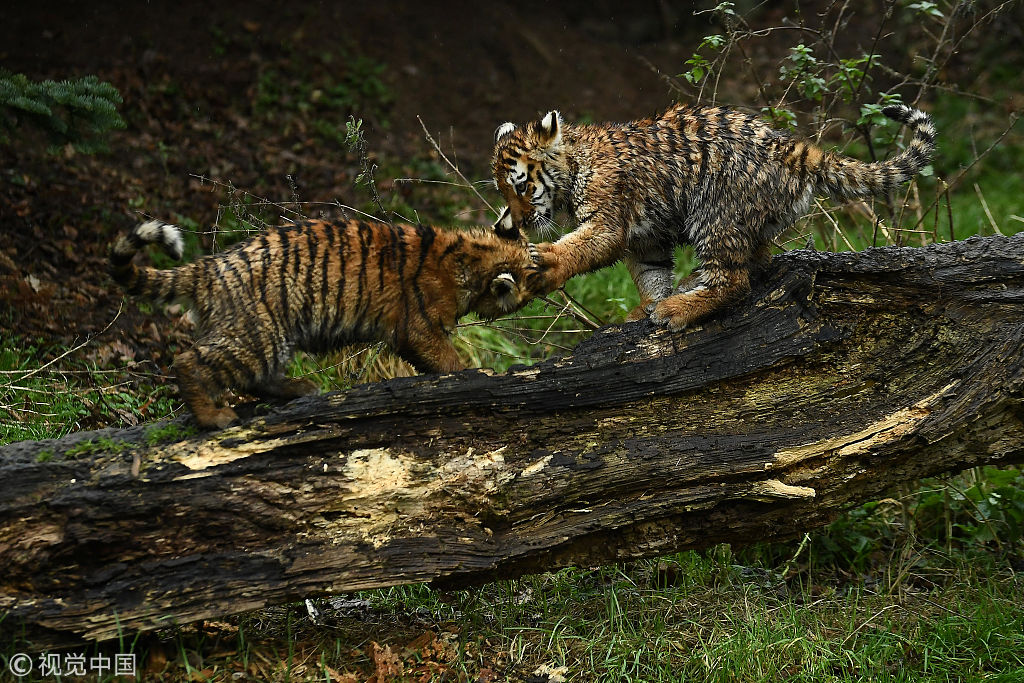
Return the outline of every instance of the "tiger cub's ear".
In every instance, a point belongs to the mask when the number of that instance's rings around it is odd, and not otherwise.
[[[516,303],[516,282],[514,276],[510,273],[502,273],[493,279],[490,285],[490,292],[495,298],[499,306],[505,310],[514,310]]]
[[[495,132],[495,143],[499,142],[502,138],[509,134],[516,129],[515,124],[510,122],[505,122],[498,127]]]
[[[506,206],[502,211],[499,217],[492,227],[496,235],[502,239],[511,240],[519,240],[523,239],[523,235],[513,224],[509,207]]]
[[[553,146],[558,144],[561,139],[561,133],[562,123],[560,113],[556,110],[551,110],[535,124],[535,130],[541,143],[548,146]]]

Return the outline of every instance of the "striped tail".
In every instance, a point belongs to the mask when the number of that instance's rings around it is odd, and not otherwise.
[[[176,226],[153,220],[139,225],[126,235],[120,236],[109,248],[111,277],[131,294],[140,294],[154,299],[169,300],[178,296],[174,286],[178,280],[175,276],[177,269],[163,271],[148,267],[140,268],[131,263],[134,255],[148,244],[154,243],[159,244],[168,255],[178,261],[182,257],[184,246],[180,231]]]
[[[871,163],[862,162],[855,159],[830,154],[825,156],[818,168],[812,170],[812,181],[817,189],[836,199],[848,199],[887,194],[916,176],[933,158],[937,133],[931,118],[928,114],[918,109],[902,105],[891,105],[881,110],[885,116],[911,128],[914,134],[906,149],[888,160]]]

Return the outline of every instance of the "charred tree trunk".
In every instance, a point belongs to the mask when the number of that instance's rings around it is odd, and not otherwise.
[[[0,450],[0,614],[0,629],[26,633],[35,647],[156,628],[326,593],[427,581],[456,586],[570,565],[611,562],[728,542],[739,544],[790,537],[826,523],[849,505],[877,497],[893,484],[979,464],[1024,461],[1021,401],[1024,347],[1024,242],[1024,237],[979,239],[918,249],[874,249],[859,253],[792,252],[776,258],[771,273],[739,307],[685,333],[671,334],[645,322],[601,329],[569,357],[499,375],[481,371],[402,379],[296,401],[236,428],[149,447],[144,429],[105,432],[87,448],[81,434],[62,441],[16,444]]]

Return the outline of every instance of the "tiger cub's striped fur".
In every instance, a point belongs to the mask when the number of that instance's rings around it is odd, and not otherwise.
[[[267,397],[290,398],[316,392],[313,382],[285,377],[285,366],[295,350],[322,352],[352,342],[383,341],[420,371],[450,372],[463,367],[448,336],[459,317],[472,311],[491,319],[517,310],[531,298],[529,281],[537,279],[529,248],[524,241],[503,239],[486,230],[456,231],[365,221],[337,223],[307,221],[266,231],[217,254],[168,270],[134,266],[132,256],[147,243],[157,243],[177,259],[182,253],[181,235],[175,226],[149,221],[116,240],[110,250],[112,274],[129,292],[163,300],[190,298],[199,319],[200,335],[192,348],[175,357],[173,365],[180,392],[200,426],[220,429],[238,417],[230,407],[218,407],[214,400],[229,386]]]
[[[815,193],[846,199],[886,193],[915,176],[932,158],[936,132],[928,114],[905,106],[885,107],[883,114],[911,127],[915,133],[906,150],[886,161],[867,163],[837,154],[771,127],[757,116],[722,107],[675,106],[656,118],[620,124],[565,125],[555,110],[521,129],[508,122],[497,128],[493,162],[494,179],[508,206],[494,227],[499,234],[515,236],[522,229],[553,227],[555,209],[565,208],[579,226],[556,242],[538,245],[547,288],[557,288],[572,276],[601,268],[624,258],[642,301],[629,317],[636,320],[648,314],[676,331],[747,293],[751,271],[769,263],[772,239],[806,212]],[[678,244],[692,244],[702,267],[672,295],[673,248]]]

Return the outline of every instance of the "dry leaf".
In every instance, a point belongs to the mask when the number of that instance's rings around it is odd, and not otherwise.
[[[388,644],[382,648],[377,642],[371,642],[372,656],[376,670],[370,680],[376,683],[388,683],[395,678],[404,675],[404,667],[398,655],[392,651]]]

